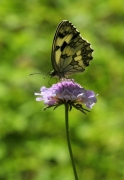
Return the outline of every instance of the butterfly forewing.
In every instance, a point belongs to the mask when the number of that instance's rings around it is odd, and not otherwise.
[[[52,65],[54,70],[50,73],[51,75],[59,78],[67,77],[67,76],[75,73],[79,73],[84,71],[86,66],[90,65],[89,64],[89,61],[92,60],[92,54],[93,50],[91,49],[90,45],[87,41],[82,38],[79,32],[72,23],[66,20],[63,20],[58,26],[56,30],[55,35],[53,41],[51,57]]]

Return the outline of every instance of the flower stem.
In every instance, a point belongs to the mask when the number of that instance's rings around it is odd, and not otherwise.
[[[74,174],[75,180],[78,180],[77,172],[76,169],[73,156],[71,145],[70,141],[69,132],[69,128],[68,115],[69,108],[67,103],[65,103],[65,119],[66,133],[68,147],[71,160]]]

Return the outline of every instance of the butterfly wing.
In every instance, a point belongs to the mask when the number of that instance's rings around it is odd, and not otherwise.
[[[55,35],[53,41],[51,57],[52,65],[54,70],[50,73],[51,75],[52,76],[61,78],[66,77],[72,74],[77,73],[83,72],[85,69],[85,67],[89,65],[89,61],[92,60],[92,54],[93,50],[91,49],[90,45],[87,41],[82,38],[79,32],[72,23],[66,20],[63,20],[58,26],[56,30]]]

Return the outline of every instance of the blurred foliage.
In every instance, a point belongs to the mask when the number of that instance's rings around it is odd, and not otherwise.
[[[124,87],[124,1],[120,0],[116,1],[112,0],[89,0],[85,1],[79,0],[76,1],[72,0],[24,0],[0,0],[0,95],[0,174],[0,180],[70,180],[74,179],[66,142],[64,119],[64,107],[60,107],[56,110],[49,109],[43,112],[42,109],[44,105],[35,101],[34,92],[38,92],[41,86],[49,87],[51,83],[56,83],[56,80],[46,76],[52,69],[50,58],[52,41],[57,24],[64,19],[70,20],[77,28],[81,32],[82,36],[90,42],[94,50],[94,59],[84,73],[73,76],[75,80],[87,89],[90,89],[99,94],[97,103],[90,112],[85,115],[73,109],[70,113],[70,127],[71,139],[77,170],[79,175],[79,179],[90,180],[124,180],[124,174],[124,106],[123,108]],[[41,72],[41,75],[29,76],[29,73]]]

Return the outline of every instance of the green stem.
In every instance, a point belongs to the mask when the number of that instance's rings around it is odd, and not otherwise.
[[[70,156],[72,164],[74,174],[75,180],[78,180],[77,172],[76,169],[73,156],[71,145],[70,141],[69,132],[69,125],[68,118],[68,114],[69,108],[68,110],[68,105],[69,104],[65,103],[65,122],[66,130],[67,142]]]

